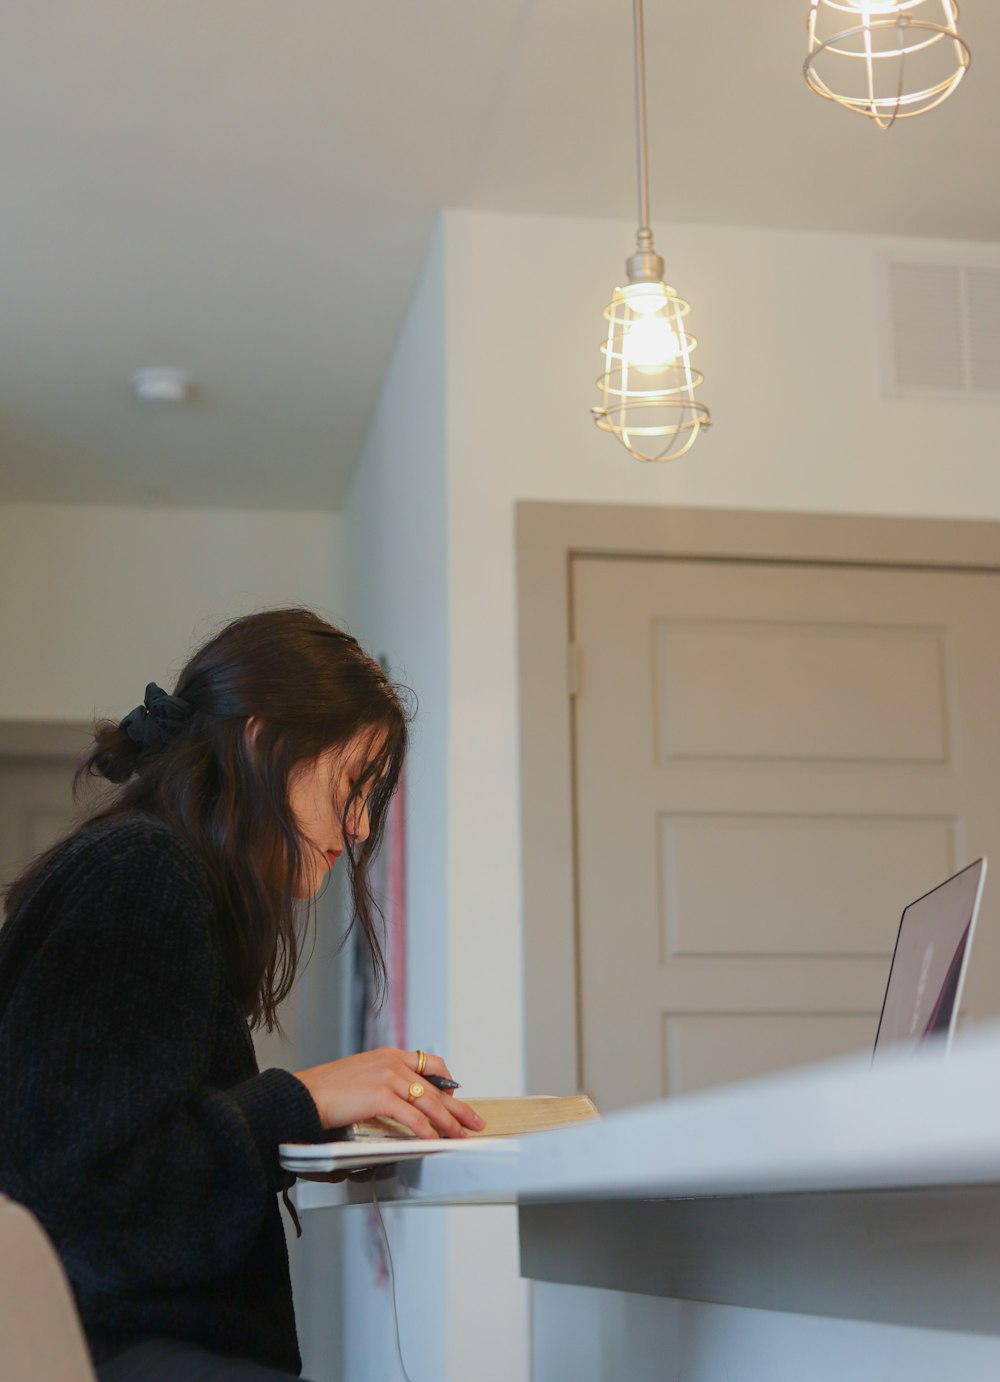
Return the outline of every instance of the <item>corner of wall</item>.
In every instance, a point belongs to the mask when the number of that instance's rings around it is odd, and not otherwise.
[[[448,573],[446,488],[445,227],[443,217],[435,228],[425,263],[390,359],[344,513],[348,616],[353,630],[369,652],[386,656],[393,676],[414,689],[420,701],[406,773],[407,1008],[410,1044],[437,1051],[446,1049],[448,1024],[447,966]],[[446,1290],[447,1235],[443,1211],[425,1210],[416,1215],[388,1211],[385,1218],[396,1266],[401,1339],[406,1357],[419,1357],[421,1376],[445,1378],[448,1302]],[[366,1219],[354,1215],[345,1226],[345,1376],[397,1377],[393,1347],[392,1302],[387,1286],[374,1284]]]

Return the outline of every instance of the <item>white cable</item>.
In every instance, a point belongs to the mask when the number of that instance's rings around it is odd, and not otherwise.
[[[375,1209],[385,1248],[390,1280],[395,1333],[396,1350],[400,1368],[405,1382],[413,1382],[407,1370],[402,1355],[394,1268],[390,1245],[382,1213],[381,1206],[376,1194],[376,1178],[373,1170],[372,1181],[372,1201]]]

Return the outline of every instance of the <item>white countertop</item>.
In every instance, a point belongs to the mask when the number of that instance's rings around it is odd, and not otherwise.
[[[946,1059],[937,1048],[885,1059],[873,1068],[865,1055],[619,1112],[601,1120],[488,1148],[464,1150],[408,1163],[378,1177],[379,1198],[425,1203],[551,1203],[585,1200],[671,1198],[1000,1184],[1000,1024],[968,1037]],[[303,1210],[370,1199],[370,1180],[333,1183],[299,1182],[296,1199]]]

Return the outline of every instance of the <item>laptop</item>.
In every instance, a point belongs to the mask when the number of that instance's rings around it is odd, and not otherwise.
[[[873,1062],[888,1049],[917,1048],[925,1039],[936,1037],[947,1051],[954,1034],[987,867],[986,858],[981,858],[906,907],[902,915],[874,1047]]]

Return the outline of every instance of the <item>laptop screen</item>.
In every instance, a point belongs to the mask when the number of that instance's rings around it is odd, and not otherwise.
[[[940,1032],[950,1042],[957,1014],[987,863],[982,858],[908,906],[903,912],[875,1044],[875,1055],[889,1046],[917,1046],[927,1037]]]

